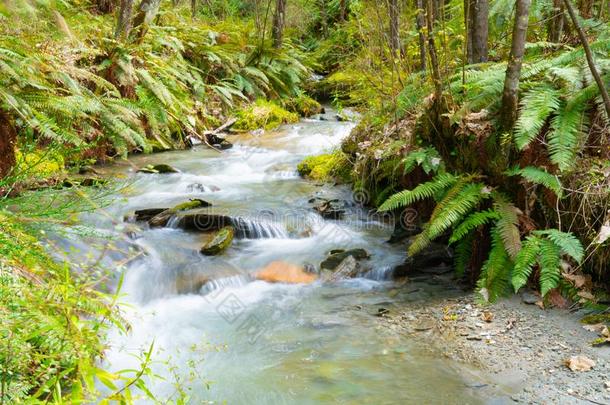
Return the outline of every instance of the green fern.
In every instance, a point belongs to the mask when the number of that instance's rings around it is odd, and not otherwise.
[[[562,186],[558,176],[549,173],[543,169],[531,166],[526,166],[528,167],[520,168],[516,167],[505,172],[507,175],[512,176],[519,175],[528,181],[535,184],[539,184],[553,191],[557,196],[561,198],[563,193],[562,190]]]
[[[564,103],[555,116],[551,121],[551,130],[547,136],[551,161],[559,166],[560,170],[566,170],[570,168],[574,162],[579,144],[581,140],[581,136],[586,127],[586,118],[584,112],[586,104],[580,104]]]
[[[542,239],[539,244],[540,252],[540,257],[539,261],[540,267],[540,285],[541,293],[543,297],[552,289],[558,286],[561,274],[560,264],[561,252],[560,248],[550,240],[546,239]]]
[[[560,249],[562,253],[567,255],[574,259],[578,264],[582,263],[584,256],[584,250],[580,241],[571,233],[563,232],[556,229],[549,229],[547,230],[540,230],[532,232],[536,235],[541,236],[545,236],[555,244]]]
[[[449,240],[449,243],[455,243],[460,241],[474,230],[488,223],[493,220],[497,220],[500,219],[500,215],[495,210],[487,209],[489,210],[480,211],[469,215],[454,231],[452,235]]]
[[[454,265],[456,273],[460,277],[464,275],[466,271],[472,256],[474,236],[473,231],[458,240],[455,247],[454,252],[455,252]]]
[[[538,134],[551,114],[559,108],[560,104],[560,92],[550,85],[544,84],[530,89],[522,99],[519,117],[516,123],[514,137],[516,145],[521,150],[527,147]]]
[[[511,281],[515,292],[525,285],[531,274],[534,266],[538,260],[538,253],[540,246],[540,239],[537,237],[532,235],[527,237],[515,259],[515,263]]]
[[[398,208],[410,205],[417,201],[432,197],[437,193],[449,187],[457,182],[459,178],[449,173],[444,173],[438,175],[430,181],[419,185],[412,190],[405,190],[393,195],[389,198],[379,207],[379,211],[389,211]]]
[[[496,228],[491,230],[492,246],[488,258],[483,265],[477,285],[480,293],[485,301],[493,303],[500,297],[506,295],[509,290],[510,275],[513,264],[505,248],[500,234]]]
[[[518,217],[522,212],[505,198],[505,197],[498,193],[494,193],[494,207],[500,217],[496,224],[496,228],[510,257],[514,260],[521,248],[521,243],[520,234],[518,226]]]

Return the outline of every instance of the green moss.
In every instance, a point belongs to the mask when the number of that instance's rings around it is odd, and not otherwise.
[[[227,249],[231,244],[234,237],[234,229],[230,225],[219,230],[211,241],[205,244],[201,249],[201,253],[208,256],[216,255]]]
[[[340,151],[336,151],[331,153],[308,157],[298,164],[297,169],[300,175],[306,177],[316,180],[323,181],[328,181],[334,179],[342,181],[350,181],[350,165],[346,155]]]
[[[304,117],[309,117],[315,114],[318,114],[322,112],[322,108],[321,104],[312,98],[304,94],[298,96],[289,100],[285,104],[287,109],[292,112],[296,113]]]
[[[259,99],[252,105],[242,110],[237,113],[237,121],[233,127],[235,129],[248,131],[262,128],[268,130],[274,129],[283,124],[298,122],[299,118],[297,114],[288,111],[274,103],[266,100]]]

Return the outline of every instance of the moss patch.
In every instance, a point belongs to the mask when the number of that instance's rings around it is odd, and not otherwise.
[[[321,113],[322,109],[321,104],[312,98],[304,94],[298,96],[289,100],[285,103],[287,110],[298,114],[304,117],[309,117],[315,114]]]
[[[262,128],[268,130],[276,128],[283,124],[298,122],[299,118],[297,114],[288,111],[274,103],[266,100],[259,99],[252,105],[247,108],[242,110],[237,113],[237,121],[232,128],[239,130],[254,130]]]
[[[336,151],[331,153],[307,157],[297,166],[298,173],[302,176],[321,181],[328,181],[335,179],[346,182],[350,180],[350,165],[346,155],[340,151]]]
[[[62,155],[56,151],[46,150],[39,150],[28,152],[23,152],[17,149],[16,154],[17,167],[16,172],[19,173],[27,173],[28,178],[42,179],[50,177],[54,175],[64,173],[65,161]]]

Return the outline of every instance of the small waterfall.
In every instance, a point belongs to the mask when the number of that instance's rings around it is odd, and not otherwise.
[[[179,228],[179,222],[180,218],[178,216],[174,215],[172,215],[168,221],[166,225],[167,229],[168,228],[176,229]]]
[[[365,278],[377,281],[384,281],[391,280],[394,272],[393,270],[393,266],[383,266],[377,267],[372,269],[365,274],[364,277]]]
[[[232,221],[236,231],[236,236],[239,238],[255,239],[266,238],[288,238],[290,237],[286,229],[281,225],[272,222],[264,221],[256,221],[241,217],[232,219]]]
[[[252,281],[252,277],[245,275],[237,275],[210,280],[201,287],[200,292],[203,296],[225,288],[231,288],[240,287],[245,285]]]

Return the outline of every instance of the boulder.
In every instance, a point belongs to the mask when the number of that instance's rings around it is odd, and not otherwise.
[[[352,278],[356,277],[360,272],[360,265],[352,255],[348,255],[337,265],[333,272],[325,277],[325,281],[336,281],[341,279]]]
[[[235,237],[240,238],[257,239],[261,238],[288,237],[288,233],[283,226],[271,222],[252,220],[242,217],[226,215],[223,213],[211,211],[207,209],[204,209],[177,215],[175,226],[188,231],[204,232],[215,231],[227,226],[233,227],[235,231]]]
[[[211,206],[212,204],[204,200],[198,199],[190,199],[189,201],[177,205],[172,208],[163,210],[148,220],[150,227],[156,227],[165,226],[171,217],[177,213],[182,211],[186,211],[198,208],[202,208]]]
[[[348,257],[352,257],[356,260],[360,260],[367,259],[371,256],[369,254],[365,249],[357,248],[359,249],[342,250],[338,249],[336,250],[332,250],[326,259],[322,261],[320,265],[321,269],[330,270],[334,270]]]
[[[147,208],[149,209],[136,210],[134,213],[135,221],[148,221],[157,215],[160,214],[165,211],[169,209],[167,208]]]
[[[408,257],[405,262],[395,268],[393,274],[395,278],[403,277],[410,273],[419,272],[419,273],[438,274],[442,274],[450,271],[453,261],[453,253],[452,249],[445,245],[433,242],[430,245],[418,254],[413,257]]]
[[[208,256],[216,255],[222,252],[229,247],[232,242],[234,235],[234,229],[230,225],[219,230],[213,238],[213,239],[204,245],[201,250],[201,253]]]
[[[179,170],[169,165],[165,164],[159,164],[155,165],[148,165],[142,168],[141,168],[137,171],[138,173],[159,174],[175,173],[179,173]]]
[[[337,199],[329,199],[315,198],[308,201],[314,204],[313,209],[319,213],[323,218],[328,219],[341,219],[346,212],[347,202]]]
[[[256,277],[257,279],[273,283],[291,283],[295,284],[302,283],[311,283],[317,279],[316,275],[306,272],[303,267],[281,261],[274,261],[256,273]]]
[[[233,144],[228,141],[224,138],[218,136],[214,134],[209,134],[208,136],[207,134],[207,139],[208,143],[212,145],[213,147],[217,149],[224,150],[229,149],[233,147]]]

